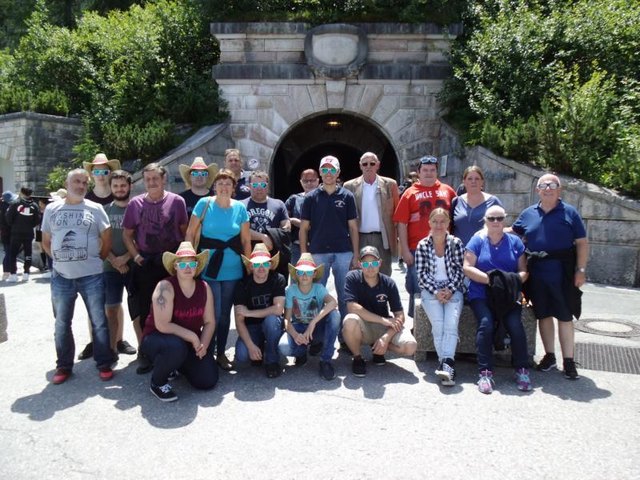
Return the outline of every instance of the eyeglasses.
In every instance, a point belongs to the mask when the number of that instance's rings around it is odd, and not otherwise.
[[[425,156],[421,158],[419,162],[421,164],[436,164],[438,163],[438,159],[436,157],[430,156]]]
[[[492,222],[501,222],[505,220],[505,216],[488,216],[484,218],[487,220],[485,221]]]
[[[374,162],[371,162],[367,163],[361,163],[360,165],[363,167],[372,167],[376,165],[376,163]]]
[[[193,269],[197,267],[198,263],[197,261],[191,261],[189,262],[177,262],[176,265],[179,269],[183,270],[187,268],[189,268]]]
[[[297,276],[302,277],[306,275],[307,276],[313,276],[315,272],[314,270],[300,270],[296,269],[296,272]]]
[[[263,189],[267,187],[267,183],[265,182],[254,182],[250,184],[252,188],[263,188]]]
[[[361,262],[361,266],[364,268],[376,268],[380,266],[380,261],[376,260],[377,261],[365,261]]]
[[[256,269],[261,268],[259,267],[270,268],[271,266],[271,262],[269,261],[265,262],[255,263],[252,263],[253,268]]]
[[[334,175],[337,173],[337,169],[335,168],[328,168],[324,167],[320,169],[322,174],[329,174]]]
[[[208,171],[204,170],[200,171],[196,170],[192,170],[189,174],[193,177],[208,177],[209,173]]]
[[[538,183],[537,188],[537,189],[542,190],[551,189],[549,190],[554,190],[558,189],[560,185],[556,182],[541,182],[543,183]]]
[[[98,176],[107,176],[110,174],[110,170],[108,169],[93,169],[92,172],[93,175]]]

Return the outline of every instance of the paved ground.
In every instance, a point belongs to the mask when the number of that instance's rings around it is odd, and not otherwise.
[[[582,378],[574,383],[564,379],[559,371],[533,375],[535,390],[528,394],[518,393],[507,369],[496,371],[497,390],[488,397],[476,391],[474,364],[459,362],[459,384],[453,388],[440,388],[433,375],[434,361],[417,364],[410,359],[393,359],[384,367],[370,366],[368,377],[359,380],[350,374],[350,359],[341,354],[336,361],[338,378],[328,383],[318,377],[316,358],[300,369],[289,367],[279,379],[268,380],[260,368],[222,374],[218,386],[211,392],[193,392],[181,378],[174,383],[181,400],[173,404],[161,404],[148,391],[149,376],[136,375],[134,358],[122,356],[113,381],[101,383],[92,361],[77,362],[73,376],[65,385],[51,386],[55,355],[48,281],[34,275],[28,284],[0,285],[6,301],[9,341],[0,344],[0,431],[0,479],[91,478],[187,478],[191,479],[260,478],[296,479],[317,478],[439,478],[444,479],[505,477],[576,479],[640,479],[640,376],[580,369]],[[602,318],[617,317],[639,323],[640,290],[586,285],[584,316]],[[79,349],[87,342],[86,313],[81,303],[77,304],[74,331]],[[640,338],[629,340],[579,333],[577,340],[640,347]],[[133,332],[127,323],[125,337],[133,342]],[[402,278],[397,268],[393,275]]]

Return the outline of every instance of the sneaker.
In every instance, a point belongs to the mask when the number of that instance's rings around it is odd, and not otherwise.
[[[227,357],[225,354],[222,354],[217,356],[217,362],[219,366],[222,370],[229,371],[233,369],[233,366],[231,362]]]
[[[518,368],[515,373],[515,379],[517,386],[518,390],[526,392],[532,390],[532,386],[529,374],[529,370],[525,368]]]
[[[453,359],[447,358],[442,362],[438,368],[435,373],[440,380],[443,386],[455,386],[455,363]]]
[[[171,385],[167,383],[161,386],[156,386],[151,382],[150,388],[151,392],[160,400],[164,402],[172,402],[178,400],[177,395],[173,391]]]
[[[151,372],[153,369],[153,364],[147,356],[140,352],[138,352],[137,358],[138,366],[136,369],[136,374],[145,374]]]
[[[63,368],[57,368],[54,374],[52,381],[53,384],[56,385],[64,383],[71,375],[71,371]]]
[[[556,358],[554,353],[546,353],[540,362],[536,365],[536,370],[546,372],[550,371],[552,369],[557,367]]]
[[[40,277],[40,278],[45,279],[50,279],[51,277],[51,272],[49,271],[45,271]]]
[[[300,367],[306,364],[308,360],[308,357],[306,353],[303,353],[305,354],[295,357],[295,366]]]
[[[2,277],[2,281],[7,281],[9,279],[10,275],[10,273],[6,272],[4,272]]]
[[[494,381],[492,377],[493,377],[493,372],[489,370],[484,370],[480,372],[478,383],[477,381],[479,391],[484,394],[491,394],[493,390]]]
[[[575,380],[580,378],[577,371],[576,366],[576,362],[571,358],[563,358],[564,370],[564,377],[571,380]]]
[[[15,283],[19,282],[18,281],[18,279],[17,274],[10,274],[8,278],[8,282]]]
[[[30,276],[30,274],[28,273],[24,273],[22,277],[22,281],[27,282],[29,280]]]
[[[309,348],[309,355],[311,356],[315,356],[319,355],[322,350],[323,344],[322,342],[318,342],[316,343],[312,343]]]
[[[122,341],[118,341],[116,347],[118,352],[123,354],[130,355],[134,355],[138,352],[137,351],[129,342],[125,340],[120,340]]]
[[[320,375],[326,380],[331,380],[335,378],[336,376],[335,371],[331,363],[329,362],[322,361],[319,363],[319,367]]]
[[[88,359],[93,357],[93,346],[92,342],[89,342],[78,356],[78,360],[83,360]]]
[[[383,366],[386,364],[386,360],[384,355],[381,355],[373,354],[373,356],[372,360],[373,364],[379,366]]]
[[[266,376],[269,378],[277,378],[281,373],[281,368],[279,364],[277,363],[268,363],[265,368],[266,372]]]
[[[352,370],[353,374],[357,377],[366,377],[366,362],[361,356],[353,357],[352,364]]]
[[[103,381],[108,381],[112,379],[114,375],[113,371],[111,367],[104,367],[99,369],[99,378]]]

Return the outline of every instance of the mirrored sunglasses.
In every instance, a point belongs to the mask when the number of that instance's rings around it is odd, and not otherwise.
[[[259,267],[270,268],[271,266],[271,262],[269,261],[265,262],[255,263],[252,263],[253,268],[256,269],[261,268]]]
[[[487,220],[485,221],[492,222],[501,222],[505,220],[505,216],[488,216],[484,218]]]
[[[438,159],[436,157],[430,156],[425,156],[420,159],[420,164],[436,164],[438,163]]]
[[[92,172],[93,175],[98,176],[107,176],[110,174],[110,170],[108,169],[93,169]]]
[[[328,168],[325,167],[321,168],[321,173],[324,174],[330,174],[334,175],[337,173],[337,169],[335,168]]]
[[[307,276],[313,276],[315,272],[314,270],[300,270],[296,269],[296,272],[297,276],[302,277],[306,275]]]
[[[543,183],[538,183],[537,188],[537,189],[542,190],[550,189],[551,190],[555,190],[559,188],[559,184],[556,182],[541,182]]]
[[[176,265],[179,269],[183,270],[187,268],[195,269],[197,267],[198,263],[197,261],[191,261],[187,262],[177,262]]]
[[[193,177],[207,177],[209,176],[209,172],[206,170],[192,170],[189,174]]]
[[[364,268],[376,268],[380,266],[380,261],[376,260],[377,261],[365,261],[361,262],[361,266]]]
[[[267,183],[265,182],[254,182],[250,184],[252,188],[263,188],[263,189],[267,187]]]

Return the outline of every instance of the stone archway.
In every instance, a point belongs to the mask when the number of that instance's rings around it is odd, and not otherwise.
[[[390,141],[386,138],[381,130],[370,121],[353,115],[324,113],[307,118],[299,122],[283,135],[275,151],[270,174],[272,179],[273,197],[285,199],[291,194],[301,190],[298,180],[302,171],[309,168],[318,169],[320,159],[326,155],[335,155],[341,162],[341,179],[345,181],[360,175],[359,158],[365,151],[371,151],[377,154],[382,163],[380,174],[397,179],[400,171],[397,156]]]

